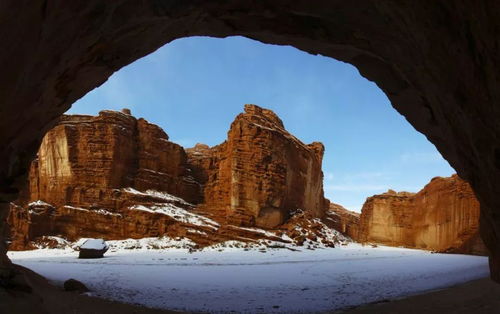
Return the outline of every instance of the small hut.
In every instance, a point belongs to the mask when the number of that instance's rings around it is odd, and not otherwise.
[[[108,249],[109,247],[103,239],[87,239],[78,247],[79,253],[79,258],[102,258],[104,254]]]

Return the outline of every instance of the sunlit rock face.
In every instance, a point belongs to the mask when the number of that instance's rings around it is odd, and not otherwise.
[[[198,245],[202,246],[228,240],[270,239],[283,242],[298,240],[302,243],[307,239],[316,240],[326,227],[321,220],[328,205],[323,195],[321,163],[324,147],[319,143],[305,145],[285,130],[282,122],[272,111],[252,105],[245,105],[245,112],[239,115],[232,124],[225,143],[212,148],[200,143],[186,152],[182,147],[169,141],[166,133],[157,126],[131,116],[129,112],[101,111],[97,117],[78,115],[63,116],[59,124],[44,137],[36,159],[31,164],[29,183],[19,199],[12,204],[9,218],[11,250],[31,249],[46,236],[60,236],[72,241],[85,237],[112,239],[140,238],[161,236],[186,237]],[[281,228],[280,234],[290,233],[290,237],[238,228],[243,227]],[[325,233],[322,242],[333,247],[335,240]],[[299,224],[302,231],[293,230]]]
[[[211,149],[201,144],[187,150],[190,162],[195,165],[199,178],[205,185],[205,199],[204,210],[216,212],[226,217],[229,222],[238,225],[272,228],[284,223],[290,216],[292,211],[300,209],[310,212],[316,217],[323,217],[327,204],[323,195],[323,174],[321,168],[324,146],[320,143],[304,144],[286,130],[280,118],[271,111],[254,105],[245,105],[245,112],[237,116],[232,124],[225,142]]]
[[[129,209],[134,206],[173,202],[162,198],[129,192],[152,190],[160,191],[177,196],[188,202],[173,201],[179,208],[191,208],[188,203],[197,203],[202,197],[200,185],[190,176],[187,164],[187,157],[182,147],[169,141],[166,133],[160,128],[142,119],[137,119],[126,113],[113,111],[103,111],[96,116],[71,115],[62,117],[58,125],[44,137],[37,156],[31,165],[28,183],[19,200],[12,205],[9,220],[11,227],[11,249],[31,248],[30,241],[45,235],[62,235],[72,241],[82,236],[95,237],[103,236],[109,239],[165,235],[167,230],[175,230],[175,220],[166,218],[161,215]]]
[[[177,195],[187,201],[196,203],[200,198],[200,187],[189,174],[187,167],[187,157],[182,147],[169,141],[166,133],[160,128],[142,119],[138,120],[130,115],[114,111],[101,111],[97,117],[76,115],[62,117],[60,123],[45,136],[40,147],[37,159],[32,163],[29,180],[29,192],[31,200],[42,200],[56,206],[66,205],[87,207],[97,204],[106,207],[112,207],[110,194],[114,189],[122,187],[132,187],[140,190],[155,189]]]
[[[363,206],[360,222],[360,230],[358,239],[362,242],[372,242],[395,246],[402,246],[420,248],[429,250],[487,255],[487,251],[478,235],[479,229],[479,203],[469,185],[454,174],[452,177],[446,178],[436,177],[418,193],[398,192],[390,190],[386,193],[369,197]]]

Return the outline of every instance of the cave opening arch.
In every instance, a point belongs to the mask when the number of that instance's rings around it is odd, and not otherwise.
[[[21,30],[4,36],[4,44],[10,48],[0,59],[2,70],[0,100],[2,104],[0,120],[0,146],[1,216],[6,217],[9,202],[16,198],[30,161],[35,154],[42,137],[62,113],[87,92],[103,83],[113,72],[177,38],[199,35],[215,37],[238,35],[271,44],[290,45],[307,52],[331,57],[355,65],[364,77],[375,82],[386,94],[394,106],[414,127],[431,141],[459,175],[470,182],[481,203],[481,230],[483,239],[491,251],[490,264],[493,279],[500,280],[500,180],[499,153],[495,144],[500,132],[498,125],[499,112],[497,103],[500,97],[493,83],[497,78],[498,60],[494,47],[498,44],[498,23],[495,18],[500,12],[499,4],[485,2],[478,5],[450,3],[403,2],[399,3],[371,1],[364,3],[363,8],[340,1],[318,3],[313,7],[307,1],[262,3],[243,1],[237,3],[192,1],[178,2],[147,1],[139,3],[124,1],[103,4],[97,1],[81,3],[20,3],[9,1],[2,4],[2,29]],[[1,255],[3,265],[9,265],[3,247]]]
[[[392,189],[416,192],[436,176],[449,176],[454,173],[431,144],[394,110],[384,93],[374,83],[362,78],[354,66],[326,57],[310,55],[292,47],[265,44],[242,37],[213,38],[209,37],[189,37],[176,40],[114,73],[104,84],[85,95],[74,104],[68,113],[96,115],[100,110],[130,108],[133,116],[140,117],[163,128],[171,141],[188,149],[200,143],[213,147],[224,142],[229,127],[246,103],[251,103],[274,111],[283,121],[285,129],[305,143],[318,141],[326,145],[323,157],[324,187],[326,198],[351,210],[360,211],[366,197]]]

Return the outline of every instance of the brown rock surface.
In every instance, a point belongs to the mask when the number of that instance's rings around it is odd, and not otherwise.
[[[327,216],[326,221],[328,225],[354,240],[357,240],[359,231],[360,218],[360,214],[346,209],[340,205],[330,202],[329,209],[326,213]]]
[[[418,193],[398,192],[390,190],[386,193],[369,197],[363,206],[360,220],[359,241],[380,243],[393,246],[404,246],[439,251],[487,255],[488,253],[478,235],[479,229],[479,203],[468,183],[460,179],[456,174],[448,178],[436,177]]]
[[[187,210],[192,209],[192,206],[181,199],[177,199],[167,194],[158,194],[157,196],[140,192],[130,189],[114,189],[111,198],[106,202],[113,202],[115,206],[106,208],[94,203],[91,207],[77,207],[68,205],[56,206],[40,201],[33,202],[23,207],[17,206],[12,208],[9,222],[12,226],[12,242],[8,248],[12,250],[19,250],[33,248],[35,244],[47,236],[60,236],[72,242],[84,237],[103,238],[107,240],[165,236],[177,237],[186,235],[187,229],[192,228],[210,233],[217,231],[217,223],[208,222],[201,225],[191,223],[185,219],[176,218],[176,215],[183,214]],[[168,215],[163,213],[162,208],[173,209],[175,213]]]
[[[285,130],[283,123],[272,111],[253,105],[245,105],[245,112],[237,116],[228,133],[227,141],[211,149],[205,146],[199,145],[187,150],[191,164],[195,165],[197,176],[205,185],[204,211],[215,211],[232,223],[238,225],[274,228],[285,222],[290,216],[290,212],[301,209],[312,213],[314,217],[323,217],[326,204],[323,194],[323,174],[321,169],[324,146],[317,142],[306,145]]]
[[[79,115],[63,116],[58,125],[46,134],[39,149],[38,158],[33,161],[30,169],[29,184],[19,200],[11,206],[9,221],[11,228],[11,249],[32,248],[32,241],[44,236],[61,235],[70,240],[76,240],[82,237],[98,237],[103,236],[107,239],[137,238],[171,234],[178,228],[179,222],[169,216],[140,210],[129,210],[135,206],[163,206],[170,204],[184,210],[194,207],[183,200],[195,203],[202,198],[200,186],[190,175],[187,165],[187,157],[182,147],[169,141],[166,133],[160,128],[142,119],[136,119],[129,114],[112,111],[101,111],[97,117]],[[182,199],[166,199],[161,195],[147,195],[138,191],[154,190],[176,195]]]
[[[71,279],[66,280],[63,285],[65,291],[75,291],[79,293],[89,292],[90,290],[81,282],[77,280],[71,278]]]
[[[36,159],[32,162],[28,187],[19,200],[12,204],[9,219],[11,227],[11,250],[60,245],[52,236],[59,236],[71,242],[83,237],[103,238],[107,240],[167,236],[174,238],[186,237],[201,247],[228,240],[252,241],[264,239],[287,243],[297,238],[297,234],[332,247],[336,243],[336,235],[326,234],[327,228],[320,219],[324,216],[327,202],[323,196],[321,162],[324,146],[319,143],[305,145],[286,131],[280,119],[271,111],[252,105],[245,105],[245,113],[239,115],[233,123],[226,142],[213,148],[199,143],[186,154],[182,147],[169,141],[164,131],[157,126],[131,116],[129,111],[101,111],[98,117],[77,115],[63,116],[59,124],[45,136]],[[253,227],[278,228],[277,233],[269,233],[262,230],[240,227]],[[281,235],[292,233],[291,239]],[[298,225],[302,231],[293,230]]]
[[[199,186],[188,173],[186,155],[182,147],[169,141],[166,133],[160,128],[142,119],[137,120],[130,115],[114,111],[101,111],[97,117],[79,115],[63,116],[58,125],[45,135],[36,158],[30,170],[29,187],[30,200],[42,200],[57,207],[64,205],[87,207],[97,204],[102,207],[113,208],[110,195],[115,188],[132,187],[141,190],[154,189],[177,195],[189,202],[198,202],[201,191]]]

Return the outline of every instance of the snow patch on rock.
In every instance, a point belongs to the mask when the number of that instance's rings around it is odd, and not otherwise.
[[[52,206],[52,205],[45,202],[41,200],[37,200],[37,201],[32,202],[28,204],[29,207],[38,206]]]
[[[161,199],[166,201],[177,202],[183,205],[194,206],[183,199],[179,197],[163,192],[150,189],[144,192],[139,191],[130,187],[121,190],[127,193],[144,196],[149,196]]]
[[[79,247],[80,249],[99,250],[103,250],[107,248],[108,246],[104,240],[102,239],[86,239]]]
[[[169,216],[178,221],[188,224],[207,227],[214,229],[217,229],[219,225],[218,223],[206,217],[192,213],[182,208],[176,206],[172,204],[159,204],[155,205],[149,206],[140,205],[136,205],[129,207],[129,210],[135,210],[144,211],[152,213],[156,213],[165,215]]]

